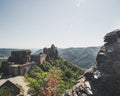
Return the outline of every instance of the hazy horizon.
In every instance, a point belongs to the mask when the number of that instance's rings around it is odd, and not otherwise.
[[[51,46],[46,46],[38,48],[24,48],[18,47],[20,48],[15,47],[11,48],[13,47],[0,47],[0,49],[34,49],[32,50],[36,49],[34,50],[39,49],[37,50],[42,49],[46,47],[49,48],[52,46],[50,45]],[[78,47],[80,46],[76,47],[73,46],[69,47],[59,47],[55,45],[57,48],[61,49],[74,48],[83,48],[96,47],[101,47],[99,46],[82,46]]]
[[[120,1],[116,0],[0,0],[0,13],[1,11],[0,18],[0,48],[21,48],[25,49],[32,48],[39,48],[50,47],[52,43],[53,44],[54,44],[59,48],[80,47],[84,47],[99,46],[103,45],[103,38],[105,34],[114,30],[120,28],[120,11],[119,13],[120,8],[119,3],[120,5]]]

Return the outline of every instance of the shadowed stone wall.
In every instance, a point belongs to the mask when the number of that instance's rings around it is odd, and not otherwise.
[[[23,50],[19,51],[13,51],[12,50],[11,55],[8,59],[7,62],[3,62],[2,67],[1,68],[3,73],[7,76],[11,76],[24,75],[30,71],[30,70],[34,69],[34,68],[37,64],[35,62],[31,62],[31,58],[30,57],[31,51],[29,50]]]

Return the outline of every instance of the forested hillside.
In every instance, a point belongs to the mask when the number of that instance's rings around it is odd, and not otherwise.
[[[11,51],[14,51],[23,50],[25,49],[21,49],[9,48],[0,48],[0,57],[7,57],[11,55]],[[32,53],[36,52],[38,49],[30,49]]]
[[[96,57],[96,56],[99,50],[99,47],[88,47],[86,48],[73,48],[61,49],[59,53],[60,57],[61,57],[75,64],[76,64],[81,67],[86,68],[90,68],[94,63],[95,65]]]
[[[11,51],[19,50],[20,49],[15,49],[5,48],[1,48],[0,51],[0,56],[3,57],[7,57],[11,55]]]
[[[29,94],[36,96],[40,95],[41,96],[60,96],[60,94],[62,94],[65,90],[70,88],[75,84],[77,79],[78,79],[81,74],[83,74],[84,70],[84,69],[81,68],[76,65],[69,62],[60,58],[57,59],[53,61],[52,60],[52,64],[49,62],[45,61],[44,63],[37,67],[33,70],[27,75],[25,77],[27,82],[28,80],[29,84],[29,88],[30,86],[29,93]],[[55,95],[50,95],[53,94]]]

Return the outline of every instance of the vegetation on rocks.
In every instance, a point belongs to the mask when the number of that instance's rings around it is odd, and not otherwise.
[[[6,89],[0,89],[0,96],[3,96],[4,93],[4,96],[14,96],[14,94],[10,91],[12,90],[8,88]]]
[[[55,95],[53,96],[58,96],[64,92],[65,90],[70,88],[74,85],[80,74],[82,74],[84,71],[84,69],[82,69],[79,67],[71,63],[60,58],[59,59],[53,60],[51,64],[51,62],[47,62],[45,61],[44,63],[37,67],[33,70],[27,75],[25,77],[26,79],[29,83],[29,88],[30,86],[29,93],[34,96],[35,95],[46,96],[46,94],[50,96],[52,96],[53,93]]]

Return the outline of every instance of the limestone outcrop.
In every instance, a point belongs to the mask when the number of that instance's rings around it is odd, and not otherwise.
[[[66,91],[62,96],[120,96],[120,30],[115,30],[105,35],[104,40],[105,43],[101,48],[97,55],[96,60],[96,64],[91,68],[86,71],[79,79],[76,84],[73,88]]]

